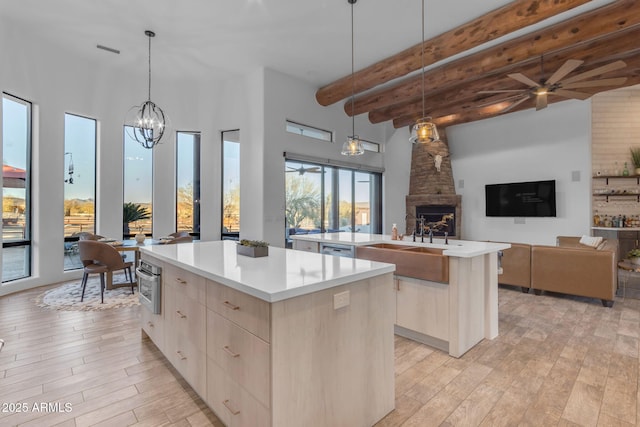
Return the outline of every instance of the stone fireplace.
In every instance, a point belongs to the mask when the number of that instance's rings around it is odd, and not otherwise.
[[[429,144],[417,144],[413,145],[409,194],[406,198],[406,233],[411,234],[415,229],[419,234],[419,221],[420,215],[424,215],[425,221],[434,224],[443,220],[443,216],[453,213],[453,218],[447,217],[446,225],[437,230],[434,229],[434,235],[443,236],[446,230],[450,237],[460,239],[462,228],[462,196],[456,195],[446,136],[444,129],[439,129],[441,142]],[[441,155],[440,172],[436,167],[436,155]]]

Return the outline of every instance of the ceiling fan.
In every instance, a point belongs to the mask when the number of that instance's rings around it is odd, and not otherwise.
[[[547,108],[548,95],[555,95],[567,98],[585,100],[594,94],[572,90],[576,89],[603,86],[613,86],[622,85],[627,79],[626,77],[590,80],[584,80],[626,67],[626,62],[619,60],[565,79],[563,78],[585,62],[581,60],[569,59],[546,80],[541,79],[540,84],[521,73],[508,74],[508,77],[527,85],[528,89],[479,91],[480,94],[512,93],[515,94],[498,101],[494,101],[488,104],[480,105],[480,107],[501,103],[507,101],[514,101],[501,112],[506,112],[529,99],[536,97],[536,110]]]
[[[308,172],[309,173],[321,173],[321,167],[317,166],[318,167],[313,167],[305,168],[302,164],[299,168],[295,168],[288,166],[287,167],[288,169],[292,169],[286,171],[287,173],[292,172],[297,172],[301,175],[303,175]]]

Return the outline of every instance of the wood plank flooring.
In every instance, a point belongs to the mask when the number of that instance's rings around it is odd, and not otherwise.
[[[458,360],[442,352],[396,336],[396,409],[380,422],[378,426],[631,426],[640,425],[639,359],[640,299],[617,299],[613,308],[603,308],[598,300],[558,296],[523,294],[517,289],[499,288],[500,336],[492,341],[484,341]],[[0,355],[0,426],[218,426],[222,425],[148,339],[141,339],[138,308],[108,310],[103,312],[59,312],[36,307],[32,300],[46,288],[39,288],[0,298],[0,337],[7,342]]]

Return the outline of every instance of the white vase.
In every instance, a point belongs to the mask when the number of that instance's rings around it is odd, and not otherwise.
[[[134,237],[137,243],[140,244],[144,243],[146,237],[144,233],[139,233],[134,236],[136,237]]]
[[[630,260],[629,261],[634,264],[639,265],[640,265],[640,257],[632,257],[628,259]]]

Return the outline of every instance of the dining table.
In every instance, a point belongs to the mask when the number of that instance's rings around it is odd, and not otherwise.
[[[140,259],[140,247],[164,244],[169,240],[167,239],[159,239],[147,238],[141,243],[136,242],[138,241],[132,239],[128,240],[105,242],[111,244],[111,246],[119,252],[134,252],[134,262],[133,271],[135,275],[135,269],[138,267]],[[107,290],[111,290],[115,287],[119,287],[120,285],[115,285],[114,287],[112,274],[110,271],[107,275],[106,286],[105,284]],[[121,286],[130,286],[129,282],[124,284],[121,284]]]

